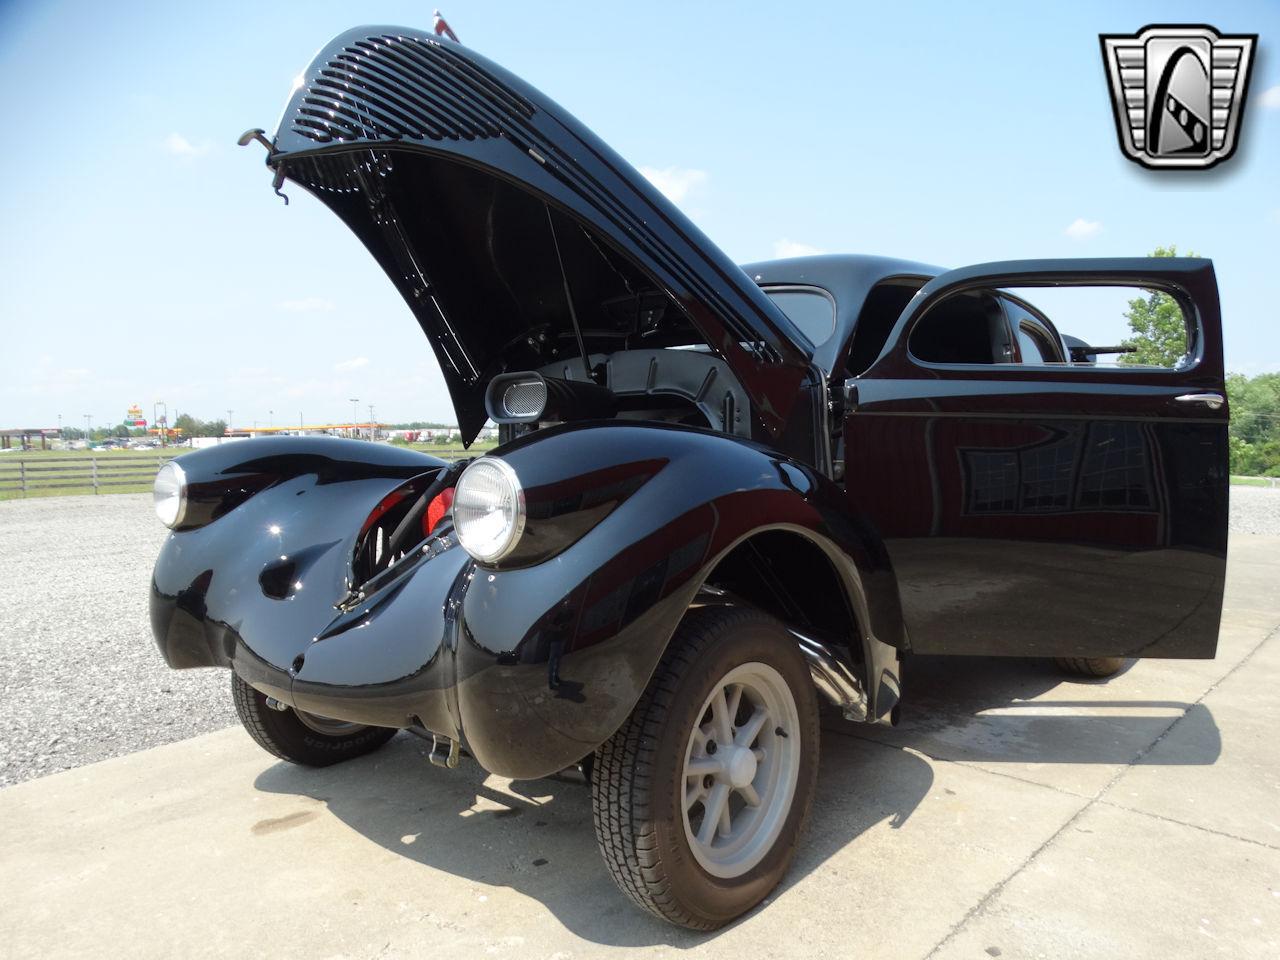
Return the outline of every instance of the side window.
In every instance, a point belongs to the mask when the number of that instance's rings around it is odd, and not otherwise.
[[[1195,364],[1199,329],[1175,297],[1162,291],[1120,286],[1064,286],[1025,288],[1001,291],[1017,337],[1023,364],[1090,368],[1187,370]]]
[[[835,304],[831,295],[821,288],[793,286],[789,287],[767,287],[763,290],[769,297],[815,347],[825,343],[835,331]]]
[[[1065,362],[1065,356],[1057,335],[1044,320],[1033,312],[1023,303],[1005,296],[1002,300],[1011,326],[1017,339],[1022,363],[1036,365]]]
[[[948,364],[989,364],[1012,362],[1014,355],[1011,338],[1003,309],[995,296],[985,291],[970,291],[947,298],[927,312],[917,323],[909,336],[909,350],[916,358],[927,363]]]
[[[865,372],[880,354],[896,322],[913,296],[924,283],[924,279],[914,278],[910,279],[903,278],[885,281],[878,284],[869,292],[860,311],[855,324],[846,368],[849,375],[856,376]]]
[[[1042,342],[1034,335],[1028,326],[1019,326],[1016,331],[1020,354],[1023,363],[1044,363],[1052,358],[1045,355]]]
[[[1197,318],[1173,293],[1130,286],[1065,284],[1052,286],[958,292],[942,299],[916,320],[908,339],[909,351],[916,360],[927,364],[1002,364],[1019,362],[1022,366],[1091,369],[1188,371],[1196,366],[1202,345]]]

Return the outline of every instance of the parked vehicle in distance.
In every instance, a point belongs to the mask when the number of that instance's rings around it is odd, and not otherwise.
[[[161,468],[154,487],[158,514],[173,530],[155,565],[150,611],[155,638],[170,667],[229,666],[235,703],[246,729],[269,753],[296,763],[324,765],[373,751],[403,728],[431,739],[433,763],[453,767],[464,750],[489,772],[536,779],[578,764],[589,777],[599,847],[620,890],[651,913],[687,928],[715,929],[759,903],[785,874],[809,812],[818,773],[819,702],[857,723],[893,724],[902,706],[900,658],[919,653],[1059,658],[1084,673],[1107,673],[1107,658],[1214,656],[1222,597],[1227,515],[1226,414],[1218,294],[1212,262],[1202,259],[1024,260],[946,270],[870,255],[813,257],[737,266],[612,149],[532,87],[463,46],[415,30],[377,27],[345,32],[321,51],[291,95],[276,135],[263,141],[276,186],[308,189],[359,237],[404,297],[436,354],[468,443],[492,417],[502,441],[493,452],[457,465],[393,445],[310,437],[259,438],[195,451]],[[1161,290],[1184,310],[1188,354],[1170,369],[1105,364],[1104,349],[1062,335],[1052,310],[1023,293],[1111,295],[1117,286]]]

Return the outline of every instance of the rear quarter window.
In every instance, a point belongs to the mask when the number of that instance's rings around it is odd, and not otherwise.
[[[765,292],[769,297],[810,342],[816,348],[831,338],[835,329],[835,303],[831,295],[821,288],[789,286],[765,288]]]

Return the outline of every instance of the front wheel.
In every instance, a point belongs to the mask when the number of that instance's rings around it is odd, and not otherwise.
[[[688,613],[639,702],[624,726],[596,752],[592,781],[593,814],[598,843],[615,882],[635,902],[660,918],[691,929],[711,930],[723,925],[756,905],[778,884],[790,863],[809,813],[816,782],[819,737],[818,707],[808,668],[794,638],[774,619],[751,609],[705,608]]]
[[[279,711],[268,706],[266,696],[232,673],[232,694],[237,713],[248,734],[266,751],[283,760],[307,766],[326,766],[372,752],[388,742],[396,733],[395,729],[362,725],[329,719],[289,708]]]

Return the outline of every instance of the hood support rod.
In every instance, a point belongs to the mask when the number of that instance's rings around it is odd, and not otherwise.
[[[561,274],[562,284],[571,323],[573,327],[583,364],[585,376],[589,382],[595,382],[590,368],[589,355],[585,346],[585,342],[577,316],[566,270],[564,265],[557,234],[550,206],[544,200],[544,207],[546,212],[552,240]]]

